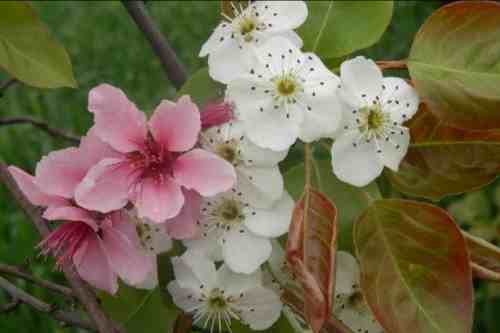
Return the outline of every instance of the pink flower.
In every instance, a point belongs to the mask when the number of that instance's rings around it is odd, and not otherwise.
[[[210,102],[206,105],[201,113],[201,123],[202,129],[206,129],[212,127],[221,125],[230,121],[234,118],[234,111],[233,113],[234,105],[229,102],[224,101],[222,102]]]
[[[75,197],[77,203],[84,208],[105,213],[122,208],[130,201],[135,205],[140,218],[147,218],[156,223],[161,223],[178,215],[184,205],[186,199],[182,189],[193,190],[204,196],[211,196],[229,189],[233,186],[236,177],[234,169],[229,163],[215,155],[202,149],[194,148],[201,128],[200,115],[196,106],[188,96],[181,97],[176,104],[164,99],[156,109],[148,123],[145,116],[125,95],[121,90],[103,83],[89,92],[89,111],[94,113],[95,119],[94,133],[103,141],[107,143],[117,152],[118,156],[104,159],[91,168],[76,190]]]
[[[112,293],[116,292],[118,287],[117,280],[118,276],[130,284],[139,283],[145,280],[153,267],[153,263],[147,256],[140,253],[135,225],[128,220],[124,212],[117,211],[107,214],[102,214],[85,210],[75,205],[72,196],[76,187],[81,181],[91,166],[104,157],[113,156],[115,152],[93,135],[89,135],[83,138],[79,148],[70,148],[52,152],[38,163],[35,177],[14,166],[10,166],[9,170],[23,193],[34,205],[46,207],[43,217],[48,220],[64,221],[39,244],[46,254],[50,253],[58,258],[58,266],[66,260],[72,260],[80,276],[94,286]]]

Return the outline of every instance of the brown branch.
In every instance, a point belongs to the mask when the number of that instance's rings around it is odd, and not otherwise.
[[[0,263],[0,273],[4,273],[10,275],[26,280],[38,285],[43,288],[59,293],[67,297],[74,297],[74,294],[71,288],[70,288],[54,283],[29,274],[20,268],[15,266],[8,265]]]
[[[96,325],[97,329],[100,333],[114,333],[122,331],[114,324],[110,321],[101,309],[98,303],[94,293],[78,275],[72,263],[65,262],[62,267],[65,276],[73,290],[76,297],[83,305]],[[32,205],[19,188],[8,170],[6,165],[0,159],[0,179],[7,187],[14,198],[29,218],[42,237],[46,237],[50,232],[46,222],[41,216],[40,209]]]
[[[51,305],[44,302],[34,297],[23,290],[18,288],[10,282],[2,277],[0,277],[0,288],[4,289],[13,299],[28,305],[40,312],[46,313],[58,320],[75,327],[83,328],[89,330],[96,331],[95,325],[90,321],[84,318],[82,318],[80,314],[75,312],[67,312],[56,309]],[[12,303],[11,307],[15,307]]]
[[[16,308],[20,303],[20,301],[18,299],[14,298],[12,298],[12,300],[6,304],[0,305],[0,313],[7,313],[12,311],[16,309]]]
[[[143,1],[125,1],[121,1],[129,14],[143,33],[151,45],[154,51],[159,58],[165,72],[168,78],[178,90],[183,85],[187,78],[186,70],[179,60],[175,52],[169,44],[167,40],[155,24],[151,17],[149,16],[145,7]]]
[[[0,118],[0,127],[5,126],[21,124],[29,124],[46,132],[53,137],[57,138],[61,138],[70,142],[78,144],[80,141],[80,137],[67,133],[62,130],[57,128],[51,127],[45,122],[40,120],[34,119],[30,117],[21,116],[19,117],[12,117]]]
[[[1,83],[0,84],[0,97],[2,97],[5,91],[10,87],[17,82],[19,82],[16,79],[12,78],[13,79],[9,79]]]
[[[407,61],[405,60],[388,60],[386,61],[376,61],[376,63],[379,67],[381,70],[392,69],[407,69]]]

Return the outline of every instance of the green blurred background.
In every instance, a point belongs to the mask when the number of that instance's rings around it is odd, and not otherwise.
[[[33,3],[42,19],[67,49],[71,57],[79,89],[40,90],[20,85],[12,86],[0,100],[0,116],[28,115],[45,120],[53,126],[65,129],[77,134],[83,134],[91,125],[91,116],[86,110],[88,90],[103,81],[122,88],[133,101],[145,111],[150,111],[162,98],[172,98],[176,92],[166,79],[158,60],[144,38],[119,2],[40,1]],[[219,1],[147,1],[147,8],[169,40],[190,74],[205,65],[205,60],[197,57],[199,49],[219,20]],[[11,264],[25,264],[37,275],[64,283],[61,274],[52,270],[52,262],[38,257],[35,247],[39,240],[33,229],[2,187],[0,188],[0,262]],[[445,2],[439,1],[397,1],[392,24],[379,44],[361,53],[376,59],[401,59],[406,57],[414,35],[422,23],[433,11]],[[496,243],[500,235],[499,228],[500,187],[493,183],[482,191],[447,200],[441,204],[449,208],[463,227]],[[0,128],[0,156],[7,162],[32,171],[40,157],[52,150],[64,147],[64,143],[26,125]],[[11,313],[0,313],[0,333],[14,332],[18,333],[75,332],[74,329],[62,328],[57,322],[22,305]],[[477,284],[475,333],[500,333],[500,322],[494,315],[500,313],[500,288],[492,284]],[[22,281],[17,281],[19,286],[45,300],[64,306],[71,306],[55,296]],[[0,304],[8,303],[8,298],[0,291]],[[0,80],[6,79],[5,73],[0,72]]]

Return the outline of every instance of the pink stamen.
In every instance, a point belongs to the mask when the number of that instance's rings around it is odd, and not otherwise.
[[[204,109],[201,113],[201,119],[202,129],[206,129],[215,126],[221,125],[228,122],[232,120],[234,116],[232,103],[227,102],[217,103],[211,103],[207,104]]]
[[[38,246],[43,249],[42,252],[44,255],[51,254],[57,258],[56,266],[60,267],[65,260],[73,258],[73,256],[83,244],[86,238],[92,235],[95,231],[90,226],[83,222],[66,222],[50,233]]]

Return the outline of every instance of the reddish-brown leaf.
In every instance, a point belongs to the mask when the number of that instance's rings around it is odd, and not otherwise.
[[[500,248],[480,238],[465,232],[462,232],[466,240],[469,249],[471,265],[475,276],[484,279],[500,282]]]
[[[336,239],[336,224],[337,212],[335,207],[322,193],[306,188],[304,195],[295,207],[288,237],[287,250],[287,260],[291,271],[300,283],[302,287],[302,297],[304,301],[304,313],[307,320],[314,332],[319,332],[325,322],[330,316],[332,305],[332,295],[334,290]]]
[[[495,179],[500,171],[500,130],[492,130],[484,131],[457,129],[443,124],[440,120],[429,111],[426,105],[422,103],[419,111],[408,125],[411,131],[412,143],[406,156],[402,162],[398,172],[387,171],[387,175],[396,189],[406,194],[437,200],[445,196],[475,190],[489,183]]]
[[[355,224],[354,239],[361,270],[361,287],[366,300],[386,333],[470,333],[472,328],[473,306],[473,293],[471,271],[466,243],[459,229],[447,212],[438,207],[415,201],[393,199],[375,201]]]

